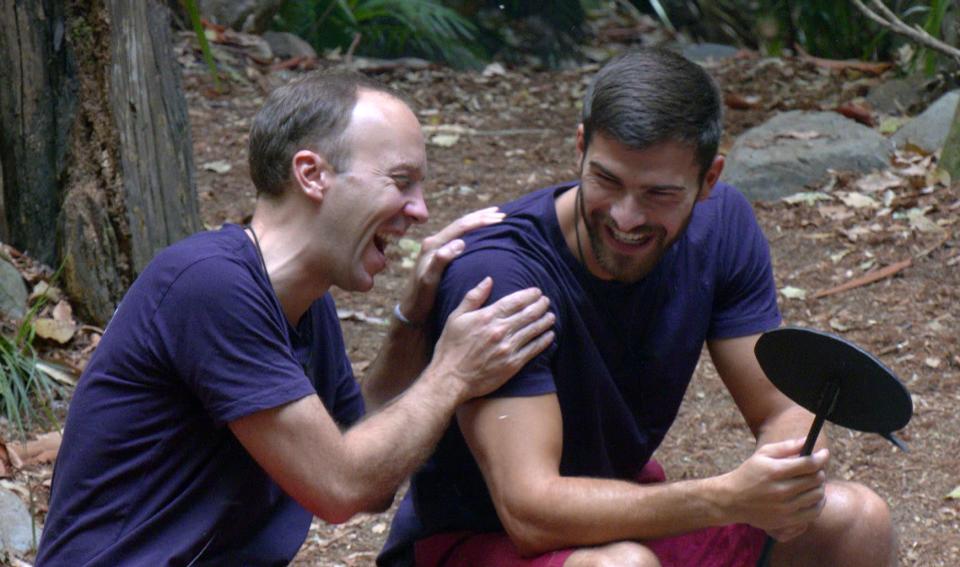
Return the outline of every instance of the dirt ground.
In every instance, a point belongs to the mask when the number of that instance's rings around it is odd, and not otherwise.
[[[771,245],[778,287],[807,290],[806,298],[780,297],[785,323],[834,332],[855,341],[895,371],[913,395],[914,418],[899,435],[911,449],[905,454],[878,436],[833,429],[832,475],[866,483],[889,501],[899,533],[899,554],[903,565],[960,566],[960,500],[946,497],[960,484],[960,424],[955,410],[960,400],[960,256],[956,220],[960,212],[960,186],[931,179],[931,157],[905,153],[891,167],[886,186],[878,178],[837,173],[823,191],[835,197],[830,203],[757,203],[755,209]],[[419,240],[467,211],[510,200],[538,187],[575,178],[574,136],[582,93],[596,65],[553,72],[521,68],[487,75],[438,68],[390,70],[376,74],[413,99],[428,137],[430,221],[407,236]],[[227,94],[213,94],[204,71],[181,45],[202,216],[208,229],[226,222],[243,222],[253,210],[254,195],[246,164],[246,141],[250,120],[270,88],[297,75],[298,71],[251,69],[232,78]],[[803,60],[762,59],[748,55],[709,66],[729,99],[722,150],[728,149],[736,135],[781,110],[832,109],[860,98],[881,79],[851,71],[829,70]],[[752,438],[705,356],[690,387],[679,418],[657,454],[672,479],[700,477],[731,470],[752,452]],[[360,376],[376,353],[385,329],[372,318],[386,318],[407,278],[403,249],[393,247],[390,266],[369,294],[350,294],[335,290],[348,348],[356,373]],[[294,564],[305,566],[371,565],[386,536],[391,512],[362,516],[337,527],[316,521]],[[815,300],[812,294],[909,258],[913,265],[877,282]],[[857,207],[840,200],[847,193],[872,194],[882,207]],[[920,209],[933,225],[908,218],[907,211]],[[30,472],[41,480],[49,474],[49,467]]]

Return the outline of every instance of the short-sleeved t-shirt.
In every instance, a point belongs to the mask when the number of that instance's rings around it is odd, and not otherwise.
[[[597,279],[575,259],[565,241],[556,216],[555,198],[574,183],[539,190],[503,207],[505,221],[466,235],[467,249],[446,271],[438,294],[437,329],[471,287],[489,274],[494,280],[491,301],[517,290],[536,285],[549,297],[556,316],[556,342],[492,395],[504,397],[557,394],[563,421],[562,475],[633,480],[657,448],[675,418],[706,339],[745,336],[774,328],[780,324],[768,247],[748,202],[732,187],[718,183],[708,199],[696,205],[689,225],[648,276],[632,284]],[[380,565],[402,565],[409,561],[411,543],[434,533],[463,530],[502,531],[485,483],[456,423],[452,424],[428,463],[416,474],[396,516]]]
[[[233,436],[228,422],[317,393],[336,420],[345,426],[359,419],[365,409],[346,354],[333,301],[328,294],[313,304],[294,328],[287,321],[254,246],[240,226],[228,225],[220,230],[192,236],[160,252],[127,292],[80,380],[71,403],[53,479],[50,507],[37,559],[37,565],[287,565],[306,538],[312,515],[281,490]]]

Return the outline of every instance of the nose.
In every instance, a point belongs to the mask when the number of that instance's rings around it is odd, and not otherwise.
[[[429,217],[429,212],[424,199],[422,187],[419,183],[416,188],[411,192],[410,197],[404,207],[403,212],[405,216],[413,220],[413,222],[420,224],[425,223]]]
[[[630,231],[646,224],[646,210],[640,197],[632,192],[628,192],[615,202],[612,206],[610,212],[610,216],[615,223],[618,229],[622,231]]]

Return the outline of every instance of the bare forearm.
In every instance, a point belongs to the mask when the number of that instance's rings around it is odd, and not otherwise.
[[[813,414],[801,407],[795,405],[771,417],[758,429],[757,438],[757,446],[778,442],[790,439],[805,438],[809,432],[813,419]],[[827,447],[828,443],[826,425],[817,440],[814,450]]]
[[[423,370],[428,362],[429,346],[424,330],[403,325],[397,321],[392,321],[388,334],[376,358],[360,382],[363,396],[369,411],[377,410],[399,395],[410,386]]]
[[[350,482],[367,512],[373,510],[391,498],[399,485],[428,458],[446,428],[463,393],[460,383],[427,370],[406,392],[349,430],[344,436],[346,457],[345,470],[351,471]]]
[[[622,540],[643,540],[670,536],[733,521],[711,496],[714,479],[678,482],[669,484],[641,485],[626,481],[573,477],[557,477],[539,490],[530,490],[513,505],[502,505],[500,514],[511,537],[524,554],[535,554],[564,547],[597,545]]]

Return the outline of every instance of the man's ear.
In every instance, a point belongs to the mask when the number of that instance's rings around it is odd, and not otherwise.
[[[718,154],[714,159],[704,176],[699,195],[697,201],[705,201],[709,196],[713,188],[719,179],[725,164],[725,159],[723,155]]]
[[[298,190],[309,198],[321,202],[323,197],[331,182],[334,174],[334,168],[321,155],[309,150],[300,150],[294,154],[292,159],[293,179]]]

